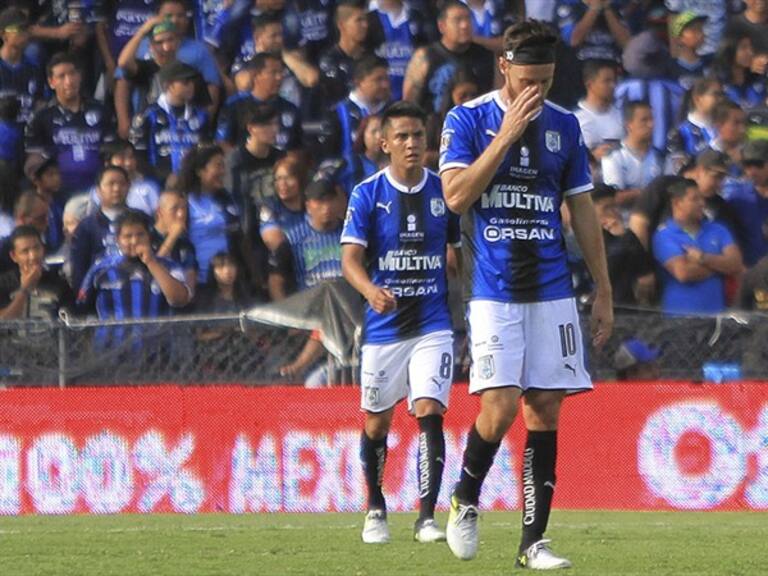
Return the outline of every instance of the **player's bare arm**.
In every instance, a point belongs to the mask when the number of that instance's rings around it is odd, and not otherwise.
[[[393,294],[388,290],[372,283],[364,265],[365,247],[355,244],[343,244],[342,249],[342,270],[345,278],[369,303],[372,309],[380,314],[391,312],[396,308],[397,302]]]
[[[538,86],[528,86],[520,92],[513,102],[508,106],[498,133],[484,151],[473,164],[466,168],[458,168],[447,170],[441,174],[445,200],[450,210],[458,214],[463,214],[478,200],[493,178],[509,149],[522,135],[530,122],[541,110],[541,96]]]
[[[416,50],[410,60],[406,70],[403,87],[403,99],[408,101],[417,102],[420,98],[425,82],[428,69],[427,49],[423,47]]]
[[[612,332],[614,320],[613,311],[612,290],[608,273],[603,237],[590,194],[583,193],[568,197],[566,201],[571,214],[571,220],[573,231],[584,256],[585,261],[595,283],[595,296],[592,307],[591,328],[593,345],[598,348],[602,347],[608,340]]]

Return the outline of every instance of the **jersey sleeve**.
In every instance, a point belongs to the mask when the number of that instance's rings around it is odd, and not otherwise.
[[[571,196],[589,191],[593,188],[592,178],[589,166],[588,151],[577,120],[575,116],[570,116],[572,136],[572,144],[570,148],[570,153],[564,170],[562,182],[563,196],[566,197]]]
[[[719,247],[721,251],[730,245],[735,244],[735,240],[731,232],[727,226],[722,225],[717,222],[713,222],[711,225],[716,227],[717,232],[717,236]]]
[[[358,186],[353,189],[349,202],[344,225],[341,237],[341,244],[356,244],[367,247],[371,224],[372,206],[372,199],[370,193],[370,189]]]
[[[653,238],[653,253],[656,260],[662,264],[666,264],[670,260],[676,257],[684,256],[685,252],[683,246],[676,241],[666,228],[658,229]]]
[[[439,172],[454,168],[467,168],[476,160],[477,155],[473,145],[474,125],[471,118],[469,109],[461,107],[454,107],[446,116],[441,135],[439,158]]]
[[[453,213],[447,210],[448,216],[447,243],[452,246],[457,247],[461,246],[461,240],[460,219],[459,215]]]

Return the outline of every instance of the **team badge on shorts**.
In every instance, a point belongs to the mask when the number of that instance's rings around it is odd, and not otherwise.
[[[369,406],[376,406],[379,404],[380,398],[379,388],[371,386],[364,387],[364,391],[366,402]]]
[[[545,145],[548,151],[555,153],[559,152],[561,149],[561,144],[560,133],[556,131],[547,130],[545,133]]]
[[[431,214],[435,217],[440,217],[445,215],[445,204],[442,198],[432,198],[430,202],[430,206]]]
[[[478,374],[481,379],[486,380],[491,379],[495,374],[495,364],[493,355],[486,355],[478,358]]]

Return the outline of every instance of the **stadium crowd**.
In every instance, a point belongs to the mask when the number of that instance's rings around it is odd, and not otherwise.
[[[60,308],[100,318],[155,317],[173,313],[237,311],[341,277],[340,235],[351,188],[388,164],[380,148],[380,113],[390,102],[405,99],[418,103],[428,114],[428,161],[435,170],[447,111],[499,86],[497,56],[504,28],[529,16],[549,22],[560,32],[557,73],[548,99],[575,112],[590,153],[596,191],[592,194],[603,229],[616,305],[661,307],[666,313],[718,313],[729,307],[768,310],[768,0],[74,0],[6,1],[0,14],[0,318],[56,317]],[[586,302],[592,286],[574,241],[568,234],[575,286]],[[307,367],[320,344],[312,339],[302,358],[310,361],[287,368],[288,373]]]

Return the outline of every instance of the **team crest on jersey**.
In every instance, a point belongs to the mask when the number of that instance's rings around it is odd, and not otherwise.
[[[88,125],[92,127],[98,123],[100,119],[100,112],[92,110],[85,113],[85,120]]]
[[[199,118],[195,117],[191,117],[188,122],[188,125],[191,130],[198,130],[200,127],[200,122]]]
[[[451,143],[453,135],[453,130],[446,130],[441,134],[440,153],[446,152],[449,147]]]
[[[545,145],[548,151],[555,153],[559,152],[561,149],[561,142],[560,133],[556,131],[547,130],[545,133]]]
[[[432,198],[430,202],[430,208],[431,214],[435,217],[441,217],[445,215],[445,204],[442,198]]]
[[[286,112],[281,115],[281,121],[284,126],[288,128],[292,127],[294,123],[294,119],[292,114],[288,112]]]
[[[378,387],[364,386],[364,392],[367,404],[370,406],[377,406],[380,401],[380,392]]]
[[[527,146],[522,146],[520,150],[520,167],[529,167],[530,163],[530,152]]]

